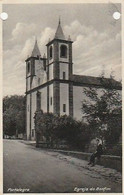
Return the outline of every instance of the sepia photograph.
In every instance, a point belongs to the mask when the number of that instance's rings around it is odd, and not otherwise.
[[[58,3],[44,3],[13,3],[3,4],[1,16],[2,24],[3,64],[3,125],[3,193],[111,193],[122,193],[122,18],[121,11],[122,7],[121,3]]]

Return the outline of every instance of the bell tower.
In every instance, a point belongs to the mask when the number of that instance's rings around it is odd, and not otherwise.
[[[26,119],[27,123],[26,125],[27,139],[29,139],[30,140],[33,135],[34,137],[34,108],[36,103],[35,99],[36,99],[35,97],[39,98],[40,97],[36,95],[38,94],[32,93],[32,89],[33,90],[40,86],[43,82],[43,78],[45,73],[46,67],[46,60],[45,56],[41,57],[40,51],[38,47],[37,40],[36,40],[30,57],[27,58],[25,62],[26,62]]]
[[[68,114],[73,115],[73,113],[72,109],[73,107],[72,105],[73,101],[70,105],[70,91],[72,91],[72,86],[70,89],[71,81],[71,77],[73,73],[72,53],[72,43],[73,43],[70,38],[66,39],[61,26],[61,22],[59,18],[59,21],[57,29],[54,37],[53,40],[49,41],[47,45],[47,81],[52,81],[53,83],[53,113],[60,115],[65,114],[70,115]]]
[[[56,79],[69,80],[72,74],[73,74],[73,70],[72,65],[73,67],[72,58],[72,43],[73,43],[70,38],[66,39],[61,26],[61,21],[59,20],[58,26],[53,40],[48,42],[47,47],[47,57],[48,63],[47,61],[48,67],[48,74],[47,76],[48,80]]]

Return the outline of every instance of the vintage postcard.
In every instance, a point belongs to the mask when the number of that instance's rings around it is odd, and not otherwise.
[[[1,185],[1,194],[17,193],[93,193],[123,193],[122,175],[122,65],[122,46],[123,28],[122,24],[123,2],[119,1],[42,1],[44,0],[31,1],[11,0],[13,1],[0,1],[0,25],[1,43],[0,47],[1,53],[1,99],[1,157],[1,173],[0,177]]]

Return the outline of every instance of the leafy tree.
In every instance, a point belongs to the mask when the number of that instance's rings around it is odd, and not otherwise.
[[[85,124],[79,121],[77,121],[70,116],[65,115],[61,116],[58,116],[51,113],[44,113],[41,111],[37,111],[35,114],[35,125],[37,141],[37,144],[38,146],[38,142],[44,137],[45,137],[47,143],[50,143],[51,148],[54,145],[58,145],[63,141],[64,141],[71,147],[69,148],[78,149],[84,150],[86,144],[89,139],[90,132],[87,124]]]
[[[16,118],[16,132],[18,136],[18,133],[25,133],[26,121],[25,119],[26,117],[25,109],[24,109],[22,110],[21,110],[17,113]]]
[[[78,148],[79,144],[79,141],[82,130],[81,128],[82,126],[80,125],[83,125],[79,122],[73,119],[71,116],[63,115],[64,116],[60,116],[58,122],[58,127],[56,129],[56,134],[59,139],[64,140],[72,147]]]
[[[12,108],[19,110],[25,109],[25,100],[26,102],[25,96],[13,95],[11,96],[5,96],[3,99],[3,112],[4,112],[11,107]]]
[[[12,96],[8,96],[4,97],[3,102],[3,134],[13,136],[11,135],[16,135],[18,138],[18,133],[24,133],[25,131],[25,106],[26,108],[25,101],[25,97],[23,96],[14,95]]]
[[[11,135],[16,135],[16,120],[15,120],[17,113],[18,112],[11,108],[7,109],[3,114],[3,126],[4,134],[6,135],[13,136]]]
[[[107,144],[114,144],[118,142],[120,135],[121,137],[122,127],[122,109],[121,107],[122,103],[121,96],[120,92],[113,87],[114,83],[114,81],[111,77],[108,84],[104,83],[104,78],[101,78],[103,82],[105,88],[100,90],[95,88],[85,88],[83,92],[86,96],[87,98],[86,100],[82,102],[82,107],[83,117],[89,124],[91,130],[92,128],[92,133],[91,137],[99,137],[103,140],[105,140]]]
[[[35,114],[35,126],[37,137],[37,142],[39,141],[39,137],[40,137],[42,141],[44,136],[45,140],[46,138],[46,142],[49,142],[52,146],[54,134],[53,129],[54,131],[54,125],[53,120],[54,122],[54,116],[55,118],[54,114],[50,113],[44,113],[44,115],[41,109],[39,112],[38,110]]]

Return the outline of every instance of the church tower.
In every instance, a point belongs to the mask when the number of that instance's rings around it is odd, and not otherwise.
[[[73,111],[72,88],[72,84],[70,80],[71,77],[73,73],[73,70],[72,65],[73,67],[72,60],[72,42],[70,38],[66,39],[62,29],[60,19],[58,25],[58,26],[53,40],[48,42],[47,47],[47,81],[53,81],[53,86],[49,86],[50,89],[50,87],[52,88],[53,87],[53,97],[49,97],[51,98],[51,102],[53,102],[53,111],[49,109],[50,107],[50,103],[49,101],[48,107],[48,111],[51,111],[56,114],[63,115],[61,114],[73,115]]]
[[[40,92],[36,89],[44,82],[46,82],[45,78],[46,68],[46,59],[44,56],[42,59],[39,48],[38,47],[37,40],[36,40],[30,57],[27,58],[25,62],[26,62],[26,117],[27,125],[26,123],[27,139],[29,139],[30,141],[31,137],[34,137],[34,114],[36,110],[37,105],[36,105],[38,101],[37,100],[36,98],[39,97]],[[33,93],[33,92],[35,88],[36,93]]]
[[[26,58],[26,114],[27,120],[26,118],[27,123],[26,125],[27,139],[35,139],[35,131],[34,116],[36,111],[41,110],[45,113],[47,112],[50,113],[50,112],[59,115],[69,115],[73,116],[73,85],[72,76],[73,72],[72,53],[72,42],[70,38],[66,39],[62,29],[60,19],[58,25],[55,35],[53,39],[47,43],[47,59],[45,55],[42,57],[39,50],[37,40],[35,42],[33,50],[30,57]]]

